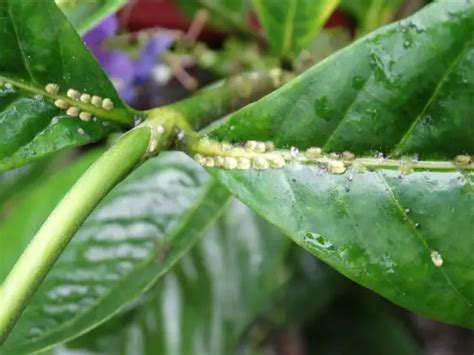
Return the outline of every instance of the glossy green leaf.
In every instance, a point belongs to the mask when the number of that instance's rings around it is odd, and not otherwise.
[[[328,156],[302,164],[304,154],[300,154],[282,169],[229,171],[212,169],[222,182],[238,197],[261,215],[279,227],[296,242],[355,281],[378,292],[396,303],[430,317],[474,328],[474,275],[471,265],[472,260],[474,220],[474,163],[459,167],[451,161],[457,154],[474,153],[474,126],[472,120],[472,99],[474,95],[474,45],[474,3],[470,1],[451,2],[441,1],[429,5],[414,16],[373,33],[325,60],[282,88],[225,119],[210,133],[211,137],[233,142],[253,139],[273,141],[280,148],[292,146],[302,149],[319,145],[327,153],[348,150],[355,152],[358,159],[345,162],[339,176],[328,172]],[[419,154],[420,161],[402,158],[403,154]],[[381,155],[373,157],[375,151],[387,154],[392,158],[387,160]]]
[[[256,9],[267,36],[269,42],[274,52],[279,55],[283,56],[287,56],[293,53],[297,53],[305,47],[322,27],[338,4],[340,0],[253,0]]]
[[[68,347],[83,351],[87,348],[91,353],[112,354],[234,354],[240,340],[245,343],[246,339],[242,337],[245,330],[269,305],[273,296],[286,280],[286,257],[290,242],[280,232],[258,217],[240,203],[234,202],[227,211],[207,233],[201,241],[151,290],[141,300],[134,311],[126,312],[83,337],[71,343]]]
[[[363,34],[374,30],[383,25],[384,25],[392,20],[404,1],[402,0],[360,0],[356,1],[350,0],[341,0],[341,7],[352,13],[355,17],[358,23],[358,32]]]
[[[57,5],[60,7],[77,31],[82,34],[86,32],[107,16],[114,13],[127,3],[127,0],[56,0]]]
[[[86,221],[46,278],[4,345],[0,349],[0,354],[16,354],[39,350],[78,336],[108,318],[150,286],[192,247],[208,224],[214,220],[225,205],[229,195],[227,191],[221,187],[200,168],[182,154],[170,153],[151,160],[141,167],[122,183],[106,198]],[[22,222],[29,226],[23,235],[7,225],[8,234],[0,231],[1,242],[8,244],[12,235],[24,240],[30,237],[29,231],[42,223],[33,217]],[[37,202],[25,201],[25,207],[17,209],[20,216],[26,208],[39,213],[43,200],[50,199],[49,195],[37,196]],[[7,223],[16,224],[13,217]],[[50,211],[50,205],[44,209]]]
[[[0,55],[0,171],[12,168],[65,147],[83,144],[98,140],[119,127],[120,124],[127,125],[131,124],[136,113],[125,105],[118,96],[113,86],[96,61],[83,44],[79,36],[52,0],[32,1],[0,0],[0,41],[2,48]],[[96,107],[90,103],[84,103],[65,96],[70,88],[84,93],[110,99],[115,107],[109,111]],[[96,118],[86,121],[66,114],[66,109],[59,109],[53,104],[57,100],[62,100],[65,105],[76,107]],[[51,83],[58,85],[59,89],[57,93],[52,90],[47,91],[45,86]],[[79,112],[70,112],[75,116]]]

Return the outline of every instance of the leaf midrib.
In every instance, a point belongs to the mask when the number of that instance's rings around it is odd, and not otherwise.
[[[0,75],[0,81],[8,83],[16,87],[34,94],[38,94],[44,97],[48,98],[53,102],[59,99],[65,102],[71,106],[79,107],[81,110],[89,112],[97,117],[104,118],[110,121],[123,125],[127,125],[130,123],[125,120],[120,118],[120,116],[113,113],[102,110],[100,110],[92,105],[87,104],[69,98],[69,97],[61,95],[53,95],[45,91],[34,86],[22,83],[19,81]]]

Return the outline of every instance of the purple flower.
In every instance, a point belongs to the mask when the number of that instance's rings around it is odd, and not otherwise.
[[[83,37],[84,41],[113,82],[123,99],[129,103],[135,100],[136,94],[135,87],[150,78],[154,68],[158,62],[160,55],[173,43],[173,38],[166,34],[151,37],[144,46],[138,59],[134,60],[127,54],[118,50],[108,49],[104,47],[104,42],[117,33],[119,26],[117,17],[114,15],[108,17],[95,27],[86,33]]]

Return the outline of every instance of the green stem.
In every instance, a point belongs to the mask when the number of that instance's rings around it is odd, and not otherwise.
[[[164,131],[160,129],[158,133],[162,137],[157,137],[157,131],[146,123],[130,131],[120,138],[114,146],[100,157],[78,181],[66,195],[47,219],[23,253],[0,288],[0,344],[3,343],[35,292],[55,262],[81,225],[100,201],[150,153],[158,152],[164,145],[169,143],[169,129]],[[152,145],[154,152],[149,152]]]
[[[268,71],[264,71],[248,73],[233,77],[219,82],[201,90],[196,94],[189,98],[167,106],[149,111],[149,115],[163,115],[164,111],[171,112],[180,117],[182,121],[186,121],[193,129],[198,130],[206,126],[216,120],[250,103],[255,101],[274,90],[288,81],[292,77],[291,74],[284,72],[276,68]]]

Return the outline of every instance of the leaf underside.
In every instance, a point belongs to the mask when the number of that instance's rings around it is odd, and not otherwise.
[[[24,164],[31,160],[69,146],[80,145],[95,141],[124,125],[131,124],[136,113],[122,102],[106,75],[84,45],[74,29],[52,0],[28,1],[0,0],[0,41],[2,48],[0,55],[0,171],[10,169]],[[69,89],[74,89],[79,92],[111,99],[115,108],[110,111],[69,98],[66,94]],[[77,106],[81,110],[91,114],[91,120],[87,122],[66,114],[66,109],[59,109],[53,104],[58,99],[62,100],[69,106]],[[45,88],[48,83],[58,84],[59,90],[57,94],[48,93]]]
[[[470,164],[460,169],[449,161],[459,154],[474,153],[474,123],[472,115],[472,99],[474,95],[474,6],[472,1],[440,1],[428,6],[410,18],[378,30],[325,60],[287,85],[225,119],[210,134],[211,138],[231,142],[242,142],[251,139],[273,142],[278,149],[294,146],[302,150],[312,146],[321,146],[326,153],[350,150],[360,158],[372,158],[370,169],[362,170],[350,166],[343,175],[329,174],[324,165],[289,163],[283,169],[263,171],[248,170],[238,171],[210,169],[234,194],[258,213],[280,228],[296,242],[350,278],[407,308],[437,319],[474,328],[474,273],[471,266],[472,260],[474,220],[474,165]],[[424,165],[411,160],[414,154],[425,160],[433,160],[431,165],[406,176],[396,169],[388,169],[384,159],[373,158],[377,152],[387,155],[400,166],[409,155],[408,166]],[[442,171],[436,168],[442,165],[451,167]]]
[[[107,319],[149,287],[195,244],[204,229],[220,214],[229,197],[228,191],[221,187],[193,162],[182,154],[170,153],[151,160],[141,167],[122,183],[106,198],[86,221],[46,278],[1,350],[0,354],[15,354],[40,350],[81,334]],[[27,206],[31,209],[39,208],[41,202]],[[21,235],[26,243],[31,234]],[[2,240],[6,234],[0,233]],[[23,214],[20,206],[18,213]],[[38,225],[42,221],[33,221]],[[6,238],[2,243],[9,243]]]
[[[259,218],[243,205],[234,201],[223,215],[189,253],[152,289],[144,295],[139,307],[114,319],[69,345],[71,349],[99,353],[133,355],[153,354],[233,354],[245,330],[269,305],[268,301],[284,283],[286,271],[285,259],[290,245],[289,240],[283,237],[280,232]]]

